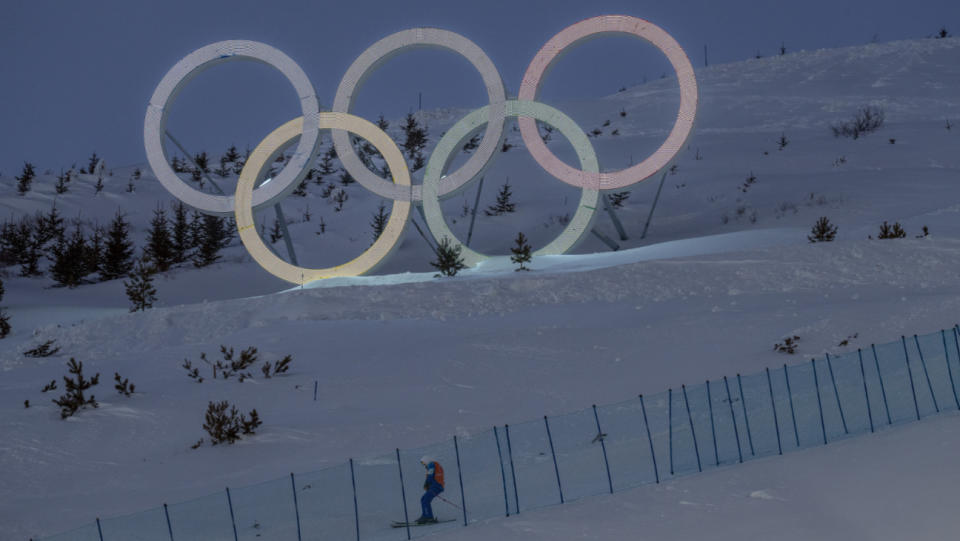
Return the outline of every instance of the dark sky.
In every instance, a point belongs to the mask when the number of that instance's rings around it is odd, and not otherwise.
[[[524,69],[541,45],[561,29],[586,17],[603,14],[623,14],[646,18],[672,34],[687,51],[696,67],[704,65],[704,45],[708,46],[710,64],[741,60],[757,54],[773,55],[783,42],[789,51],[924,37],[944,26],[960,35],[960,3],[956,0],[810,0],[791,2],[772,0],[616,0],[571,1],[519,0],[504,1],[416,0],[291,1],[69,0],[4,0],[0,17],[0,173],[7,180],[28,160],[43,170],[82,164],[94,150],[113,167],[145,161],[142,138],[144,111],[155,86],[174,63],[196,48],[223,39],[257,39],[278,48],[299,63],[315,86],[322,104],[329,106],[341,76],[354,58],[375,41],[391,33],[416,26],[436,26],[463,34],[484,49],[499,69],[511,96],[515,94]],[[299,114],[294,92],[278,72],[254,63],[227,63],[192,80],[173,108],[169,128],[192,151],[206,150],[218,156],[229,144],[252,147],[276,126]],[[417,107],[418,94],[422,92],[424,109],[446,106],[477,107],[486,104],[479,77],[465,60],[444,51],[418,50],[395,57],[369,79],[359,95],[356,112],[372,120],[381,112],[394,119]],[[566,56],[548,78],[541,98],[548,102],[598,97],[660,75],[669,68],[662,56],[644,42],[618,37],[591,41]]]

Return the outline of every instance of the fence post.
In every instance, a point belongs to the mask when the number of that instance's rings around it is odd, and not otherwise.
[[[692,416],[690,411],[689,404],[687,398],[687,394],[685,389],[685,385],[681,385],[684,399],[685,405],[688,415],[688,420],[691,431],[695,453],[697,459],[698,469],[699,472],[702,472],[701,460],[700,457],[693,424],[692,421]]]
[[[745,396],[743,392],[741,376],[738,372],[737,378],[739,393],[748,437],[748,441],[750,448],[751,456],[755,456],[755,451],[752,439],[752,434],[749,423],[749,419],[747,413],[747,408],[745,402]]]
[[[827,439],[825,430],[825,426],[823,413],[822,402],[820,393],[819,388],[819,382],[816,370],[815,359],[811,359],[811,363],[813,370],[815,382],[815,388],[818,401],[818,407],[820,416],[821,426],[824,444],[825,446],[827,443]]]
[[[603,434],[599,421],[596,405],[592,406],[594,414],[598,433],[599,442],[600,441],[608,479],[609,490],[612,495],[613,492],[612,479],[607,455],[605,447],[605,434]]]
[[[768,382],[768,387],[770,395],[772,409],[773,411],[773,417],[775,424],[775,430],[777,435],[778,449],[778,454],[782,455],[782,447],[780,434],[779,429],[779,424],[776,411],[774,396],[772,389],[772,383],[769,368],[768,366],[766,369],[766,374]]]
[[[165,502],[163,505],[166,521],[168,528],[168,532],[170,537],[170,541],[174,541],[174,535],[173,537],[172,527],[169,515],[168,508],[167,504]]]
[[[672,388],[668,388],[668,430],[669,452],[670,472],[671,476],[674,475],[673,450],[672,425]]]
[[[99,541],[104,541],[103,538],[99,517],[97,517],[96,520],[97,530],[98,528]]]
[[[506,481],[501,448],[497,427],[494,425],[494,433],[497,447],[499,462],[501,473],[504,497],[505,505],[505,516],[509,517],[510,516]]]
[[[639,396],[644,422],[649,444],[655,477],[656,484],[659,484],[659,476],[651,434],[642,394]]]
[[[298,504],[296,487],[294,475],[291,471],[291,479],[293,494],[295,508],[295,512],[297,527],[298,541],[302,541],[302,537],[300,519]]]
[[[936,412],[939,413],[940,409],[929,376],[925,362],[925,359],[922,352],[917,335],[914,333],[914,338],[918,351],[925,376],[932,399],[933,400]]]
[[[708,400],[708,407],[710,416],[711,424],[711,429],[713,444],[715,455],[715,466],[719,466],[718,448],[717,444],[713,412],[712,405],[712,397],[710,389],[710,384],[709,380],[706,380],[706,384]]]
[[[784,365],[784,369],[786,385],[787,387],[792,421],[795,433],[795,438],[796,444],[798,448],[800,447],[799,440],[797,423],[795,417],[795,411],[793,399],[792,395],[792,391],[789,380],[788,367],[785,363]]]
[[[314,401],[317,401],[318,395],[318,380],[315,380],[314,393]]]
[[[882,375],[879,364],[878,357],[874,344],[871,344],[871,347],[877,371],[886,413],[888,421],[888,425],[892,425],[892,420],[890,412],[884,385]]]
[[[735,434],[735,439],[737,444],[739,463],[743,463],[743,459],[741,447],[739,439],[739,433],[736,422],[732,401],[732,397],[729,388],[728,378],[724,375],[724,382],[733,426]]]
[[[565,503],[563,495],[562,488],[559,471],[556,455],[553,443],[548,421],[547,416],[544,416],[544,420],[554,464],[561,504]]]
[[[355,517],[355,524],[357,541],[361,540],[360,539],[360,529],[359,524],[358,503],[356,485],[355,477],[354,462],[352,458],[350,458],[349,461],[351,476],[352,486],[353,490],[353,494]]]
[[[515,497],[516,514],[519,514],[519,504],[518,491],[513,457],[512,452],[512,448],[509,429],[509,425],[505,425],[505,429],[511,473]]]
[[[907,351],[906,344],[904,335],[901,339],[905,356],[905,362],[910,382],[913,399],[915,405],[915,409],[916,419],[920,421],[920,417],[915,387],[909,362],[909,357]]]
[[[232,500],[230,492],[229,487],[226,487],[226,492],[228,500],[228,504],[230,512],[231,519],[234,535],[235,541],[238,541],[238,534],[236,525],[234,512],[232,504]]]
[[[949,378],[951,383],[951,387],[955,400],[958,409],[960,409],[960,400],[958,397],[956,389],[952,372],[952,368],[950,366],[948,349],[945,336],[945,330],[941,330],[941,335],[943,343],[945,355],[945,360],[948,370]]]
[[[862,350],[858,347],[858,356],[863,386],[865,394],[866,406],[870,425],[871,433],[875,432],[868,389],[865,376],[865,373],[862,356]]]
[[[849,432],[842,406],[832,367],[832,363],[828,352],[826,355],[826,359],[832,384],[834,389],[840,415],[845,434],[849,435]]]
[[[464,520],[464,526],[467,526],[467,508],[465,500],[465,494],[462,476],[462,471],[459,450],[457,435],[454,435],[453,439],[455,447],[455,451],[457,468],[458,478],[460,486],[461,496],[461,501]]]
[[[406,528],[407,538],[409,540],[411,539],[410,524],[405,493],[405,488],[402,470],[401,458],[400,457],[399,448],[395,448],[396,455],[398,463],[398,470],[400,479],[401,491],[404,512],[404,516]]]

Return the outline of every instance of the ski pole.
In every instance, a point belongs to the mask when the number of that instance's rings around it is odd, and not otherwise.
[[[437,495],[436,498],[440,499],[440,500],[453,506],[458,509],[461,509],[461,507],[454,503],[441,496]]]

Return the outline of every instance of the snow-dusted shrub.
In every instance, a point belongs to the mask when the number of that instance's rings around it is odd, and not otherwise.
[[[906,234],[899,223],[900,222],[895,222],[892,226],[885,220],[881,225],[880,230],[879,239],[886,239],[905,238]]]
[[[55,344],[55,340],[50,339],[31,349],[25,351],[24,355],[28,357],[32,357],[36,358],[47,357],[54,355],[60,351],[60,347]]]
[[[239,382],[253,378],[250,370],[259,362],[259,354],[257,348],[252,346],[242,350],[237,358],[234,348],[221,345],[220,348],[222,359],[211,362],[203,351],[200,355],[200,360],[211,367],[213,379],[221,378],[226,380],[236,375]],[[289,370],[292,359],[292,355],[287,355],[281,359],[276,361],[271,365],[268,360],[261,366],[261,370],[266,378],[285,373]],[[193,366],[190,360],[185,359],[181,366],[187,371],[187,375],[199,383],[203,382],[204,378],[200,376],[199,369]]]
[[[862,107],[851,119],[830,126],[835,137],[849,137],[857,140],[861,136],[875,131],[884,125],[885,114],[883,109],[873,105]]]
[[[121,394],[125,396],[129,397],[133,394],[135,389],[135,385],[129,382],[129,378],[121,378],[118,372],[115,372],[115,389]]]
[[[800,337],[795,335],[795,336],[785,338],[783,343],[776,343],[774,347],[774,351],[777,351],[790,354],[794,354],[796,351]]]
[[[255,408],[251,410],[248,417],[240,413],[237,408],[226,401],[215,402],[210,401],[205,414],[205,421],[202,428],[209,434],[212,445],[225,442],[231,444],[240,439],[242,435],[249,435],[254,434],[254,430],[263,424]]]

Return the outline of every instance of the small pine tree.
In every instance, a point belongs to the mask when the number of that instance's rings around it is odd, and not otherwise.
[[[321,158],[319,171],[318,182],[323,177],[331,175],[335,172],[333,165],[333,160],[337,158],[335,147],[331,145]]]
[[[103,189],[104,188],[103,179],[102,175],[100,175],[94,187],[95,189],[95,194],[99,194]]]
[[[519,266],[515,271],[525,270],[526,271],[531,270],[523,265],[530,262],[532,258],[531,247],[527,242],[527,239],[523,233],[519,232],[517,237],[515,240],[515,246],[511,248],[512,255],[510,259],[512,263],[519,264]]]
[[[515,204],[511,200],[512,192],[509,183],[509,179],[507,179],[498,194],[496,204],[489,206],[485,211],[486,216],[498,216],[507,213],[511,213],[515,211]]]
[[[154,216],[151,222],[151,227],[148,233],[147,244],[145,250],[145,254],[159,273],[167,271],[174,262],[174,246],[171,237],[165,212],[161,206],[154,210]]]
[[[342,211],[344,203],[349,199],[348,194],[342,189],[338,189],[332,200],[337,204],[334,208],[335,211],[338,212]]]
[[[240,154],[239,154],[235,145],[231,145],[224,156],[222,157],[223,161],[228,162],[237,162],[240,158]]]
[[[812,228],[811,234],[807,237],[810,243],[823,242],[829,242],[834,240],[837,232],[837,226],[831,224],[826,216],[818,218],[818,220]]]
[[[609,194],[610,203],[613,208],[622,208],[625,202],[630,196],[632,192],[626,191],[619,192],[615,192]]]
[[[34,224],[33,221],[25,217],[18,223],[17,242],[18,263],[20,264],[20,276],[36,276],[41,274],[39,266],[39,261],[43,246],[41,237],[39,231],[39,226]]]
[[[173,207],[174,214],[171,237],[171,249],[173,262],[178,264],[183,263],[189,258],[190,251],[193,247],[190,223],[188,222],[186,205],[179,201]]]
[[[275,243],[279,240],[283,238],[283,234],[281,226],[279,219],[275,218],[269,234],[271,244]]]
[[[74,288],[81,284],[82,279],[87,273],[87,266],[84,258],[88,249],[84,233],[78,224],[69,240],[61,239],[53,249],[53,263],[50,269],[52,277],[57,283],[70,288]]]
[[[884,221],[880,228],[880,233],[878,236],[879,239],[886,239],[905,238],[906,234],[899,223],[900,222],[895,222],[892,226],[887,223],[887,221]]]
[[[101,268],[103,258],[104,248],[103,240],[104,236],[103,228],[99,225],[95,225],[89,239],[85,253],[83,257],[85,275],[92,274],[99,272]]]
[[[372,216],[371,226],[373,229],[373,238],[372,243],[377,241],[384,231],[389,220],[390,213],[386,211],[385,204],[381,201],[378,207],[378,212]]]
[[[209,158],[206,152],[202,152],[195,155],[194,160],[196,167],[203,173],[209,173]]]
[[[111,280],[127,275],[133,267],[133,243],[129,239],[129,225],[123,213],[118,211],[110,226],[104,247],[104,251],[99,271],[102,280]]]
[[[343,186],[348,186],[356,182],[350,173],[343,169],[340,176],[340,184]]]
[[[74,375],[74,379],[63,375],[66,390],[65,394],[60,397],[52,401],[61,408],[61,419],[65,419],[73,415],[80,409],[88,406],[96,409],[98,405],[93,394],[87,398],[83,393],[99,383],[99,373],[95,374],[91,379],[87,380],[83,374],[83,363],[71,358],[68,363],[68,369],[69,373]]]
[[[778,150],[783,150],[787,145],[788,147],[789,142],[788,138],[785,135],[785,133],[782,133],[780,138],[777,141],[778,146]]]
[[[37,242],[43,247],[52,241],[58,242],[62,240],[65,232],[64,221],[54,203],[48,213],[44,215],[38,215],[36,219]]]
[[[309,179],[305,177],[291,193],[300,197],[306,197],[307,193],[307,186]]]
[[[429,263],[441,273],[434,277],[445,276],[452,277],[465,267],[464,261],[461,255],[462,247],[458,244],[454,246],[449,237],[444,237],[437,247],[436,253],[437,261],[432,261]]]
[[[405,139],[402,146],[409,159],[415,159],[416,155],[422,152],[427,142],[427,129],[420,124],[412,112],[406,116],[403,128]]]
[[[90,157],[88,161],[88,167],[87,172],[92,175],[96,173],[96,169],[101,159],[94,151]]]
[[[9,334],[11,330],[11,326],[9,322],[9,316],[5,312],[1,306],[0,308],[0,339],[5,338]],[[0,279],[0,300],[1,302],[5,293],[2,279]]]
[[[17,190],[19,195],[25,195],[26,192],[30,190],[32,182],[35,177],[35,172],[34,167],[30,162],[25,162],[21,175],[15,177],[17,181]]]
[[[376,124],[378,128],[385,132],[388,128],[389,127],[389,123],[385,118],[383,114],[381,113],[378,118]]]
[[[67,181],[68,183],[68,174],[65,175],[61,169],[61,173],[57,176],[57,182],[55,186],[55,190],[57,194],[62,194],[68,191]]]
[[[194,265],[199,268],[207,266],[219,260],[221,256],[219,254],[220,250],[229,244],[231,236],[227,228],[226,222],[223,218],[207,215],[203,215],[201,224],[199,241],[195,252],[193,258]]]
[[[157,299],[152,277],[156,270],[150,263],[150,261],[146,256],[138,260],[130,279],[123,282],[126,294],[132,305],[129,312],[144,311],[151,307]]]

